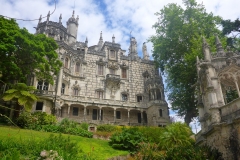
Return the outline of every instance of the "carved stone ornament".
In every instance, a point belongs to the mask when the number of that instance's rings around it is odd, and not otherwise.
[[[120,68],[127,69],[129,68],[129,65],[128,67],[124,61],[120,66]]]
[[[142,76],[143,74],[143,77],[150,77],[150,73],[148,71],[144,71],[146,72],[143,72]]]
[[[79,91],[81,89],[78,83],[78,81],[75,81],[75,84],[73,84],[72,89],[77,88],[78,88]]]
[[[107,62],[103,61],[103,59],[101,57],[97,62],[96,60],[96,64],[99,65],[105,66]]]
[[[118,63],[113,61],[109,61],[108,64],[108,68],[114,69],[115,70],[119,68],[119,67]]]

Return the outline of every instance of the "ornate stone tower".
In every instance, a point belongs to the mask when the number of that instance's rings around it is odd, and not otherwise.
[[[72,17],[69,18],[67,22],[67,32],[69,35],[68,41],[70,43],[68,44],[75,43],[77,39],[78,23],[79,18],[77,15],[77,18],[75,18],[74,11],[73,12]]]

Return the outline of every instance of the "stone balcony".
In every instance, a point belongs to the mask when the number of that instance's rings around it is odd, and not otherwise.
[[[106,76],[106,85],[110,87],[110,88],[114,87],[119,88],[120,87],[120,83],[121,79],[120,80],[120,75],[108,74]]]

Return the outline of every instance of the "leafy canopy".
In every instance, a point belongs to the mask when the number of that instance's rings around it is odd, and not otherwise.
[[[157,65],[165,75],[167,84],[168,98],[172,106],[173,110],[177,111],[180,116],[185,116],[185,121],[188,125],[193,117],[197,116],[197,111],[196,106],[197,102],[196,98],[197,90],[195,86],[197,81],[196,64],[196,56],[202,57],[202,39],[203,35],[209,42],[210,46],[215,42],[214,34],[219,34],[220,32],[216,26],[221,23],[221,18],[210,13],[207,13],[203,5],[199,4],[194,0],[183,0],[184,8],[179,5],[172,3],[168,4],[155,15],[159,17],[159,22],[153,26],[156,31],[156,35],[150,37],[150,40],[153,44],[153,56]],[[213,52],[215,48],[211,48]]]
[[[42,34],[35,35],[28,32],[24,27],[22,30],[14,20],[10,20],[0,17],[0,55],[1,59],[0,64],[0,71],[2,74],[1,80],[7,83],[9,83],[15,80],[19,82],[27,83],[29,76],[34,73],[38,79],[42,79],[48,81],[52,84],[53,82],[53,74],[56,76],[62,64],[58,59],[58,55],[55,51],[58,47],[55,41],[51,38],[49,38]]]

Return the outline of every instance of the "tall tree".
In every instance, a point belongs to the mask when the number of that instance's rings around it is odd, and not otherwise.
[[[202,36],[209,40],[211,46],[214,44],[214,34],[220,33],[216,26],[221,23],[221,18],[210,13],[207,13],[203,5],[198,3],[194,0],[183,0],[184,8],[179,5],[171,3],[167,5],[155,14],[159,17],[159,21],[153,26],[156,31],[156,35],[150,37],[150,40],[153,44],[153,56],[157,65],[159,66],[162,72],[166,76],[168,99],[172,105],[172,109],[176,111],[180,116],[184,116],[185,121],[188,125],[193,117],[197,116],[197,111],[196,106],[197,102],[196,95],[197,90],[195,85],[197,81],[196,64],[196,56],[202,57]]]
[[[22,30],[14,20],[10,20],[0,17],[0,55],[1,59],[0,62],[0,71],[2,75],[1,80],[7,83],[10,83],[14,81],[25,83],[27,83],[30,78],[29,78],[32,74],[36,75],[38,79],[42,79],[47,81],[53,84],[53,75],[57,75],[58,72],[62,64],[60,60],[58,60],[58,55],[55,51],[58,47],[55,41],[51,38],[49,38],[42,34],[35,35],[28,32],[24,27]]]
[[[222,32],[224,35],[228,35],[227,41],[227,45],[236,50],[240,51],[240,37],[239,39],[240,35],[240,21],[238,18],[234,21],[228,20],[222,20],[221,25],[222,23],[223,30],[222,28]]]

